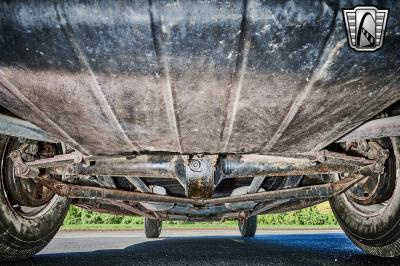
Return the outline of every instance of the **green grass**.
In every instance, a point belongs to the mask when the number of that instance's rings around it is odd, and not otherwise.
[[[328,203],[321,204],[300,210],[285,213],[262,215],[258,215],[258,226],[267,228],[314,227],[333,227],[337,226],[337,222],[331,211]],[[89,211],[73,206],[72,205],[66,217],[62,228],[67,229],[139,229],[143,228],[143,217],[125,216],[106,214]],[[172,221],[163,222],[163,228],[236,228],[238,223],[234,220],[230,220],[223,222],[207,222],[177,221]]]
[[[67,230],[125,230],[142,230],[144,225],[134,224],[75,224],[69,225],[63,225],[60,229]],[[214,223],[197,223],[193,224],[163,224],[163,229],[236,229],[238,224],[226,224],[222,223],[218,224]],[[258,225],[258,229],[267,229],[272,228],[277,229],[281,228],[283,229],[298,228],[302,228],[306,229],[308,228],[312,229],[321,228],[340,228],[336,225],[299,225]]]

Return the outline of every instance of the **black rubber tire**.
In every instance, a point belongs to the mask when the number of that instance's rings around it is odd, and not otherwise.
[[[68,199],[57,196],[54,196],[51,201],[51,204],[35,217],[25,217],[13,209],[7,199],[4,190],[3,178],[5,173],[3,170],[3,158],[5,151],[6,143],[13,140],[8,137],[0,135],[1,170],[0,195],[0,260],[16,260],[28,258],[40,251],[48,244],[57,232],[63,221],[69,207],[70,202]]]
[[[395,179],[394,189],[391,198],[387,200],[385,206],[376,214],[372,212],[372,215],[366,215],[361,212],[356,210],[345,194],[342,194],[330,200],[331,207],[340,225],[346,234],[354,243],[368,254],[383,257],[396,257],[400,256],[400,171],[400,137],[391,138],[393,150],[395,165],[397,171],[392,171]]]
[[[145,225],[144,223],[145,234],[146,238],[157,238],[160,236],[162,229],[162,221],[155,219],[146,218],[144,219]]]
[[[254,237],[257,229],[257,216],[251,216],[251,217],[244,219],[238,219],[238,226],[242,237]]]

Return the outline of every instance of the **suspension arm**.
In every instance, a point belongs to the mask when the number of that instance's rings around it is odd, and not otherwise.
[[[319,185],[271,191],[224,197],[207,199],[192,199],[177,197],[160,195],[149,193],[135,192],[113,189],[69,184],[47,177],[41,176],[36,178],[36,181],[41,183],[50,190],[61,196],[72,198],[91,199],[116,200],[142,202],[152,202],[175,203],[191,204],[195,206],[220,205],[227,203],[232,203],[248,201],[284,200],[287,199],[324,199],[332,197],[344,192],[353,185],[366,177],[360,175],[346,178],[336,182]]]

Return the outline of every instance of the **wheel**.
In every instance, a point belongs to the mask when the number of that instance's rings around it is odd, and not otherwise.
[[[254,237],[255,234],[257,229],[257,216],[253,216],[246,218],[242,219],[238,219],[238,223],[239,229],[240,232],[242,237]]]
[[[373,141],[384,148],[389,150],[390,154],[385,163],[385,172],[377,178],[369,177],[344,193],[330,200],[331,207],[340,225],[349,238],[359,247],[367,253],[373,255],[384,257],[391,257],[400,256],[400,152],[400,137],[386,138]],[[365,141],[368,145],[371,141]]]
[[[147,238],[157,238],[160,236],[162,228],[162,221],[155,219],[145,218],[145,222],[144,226],[145,230],[145,234]]]
[[[18,178],[14,174],[13,163],[8,156],[10,152],[25,145],[24,160],[30,160],[48,157],[61,152],[60,147],[54,144],[25,142],[20,141],[16,138],[11,138],[0,135],[0,153],[1,157],[0,194],[0,260],[8,260],[23,259],[31,256],[43,249],[50,241],[59,229],[68,210],[70,200],[56,195],[31,179]]]

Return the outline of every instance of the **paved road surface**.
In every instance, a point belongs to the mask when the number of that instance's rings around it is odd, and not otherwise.
[[[76,232],[60,232],[50,244],[39,254],[28,260],[8,265],[94,265],[98,266],[103,265],[299,265],[400,265],[400,260],[378,258],[366,255],[353,245],[341,231],[295,231],[289,230],[276,231],[260,230],[255,238],[247,239],[241,238],[236,230],[164,230],[161,238],[154,240],[146,240],[141,231]]]

